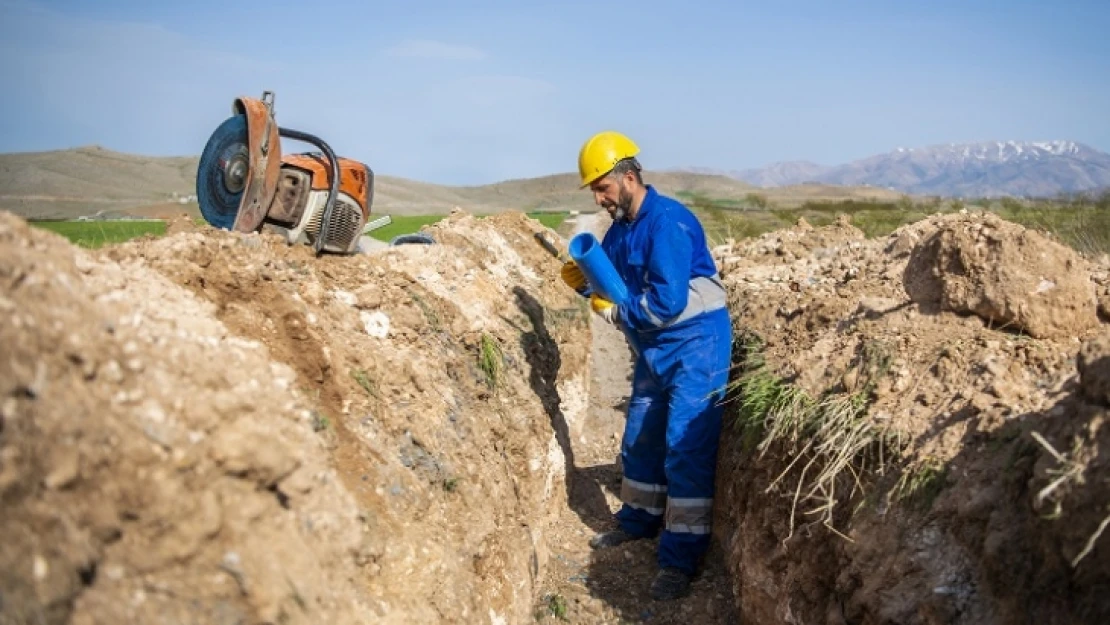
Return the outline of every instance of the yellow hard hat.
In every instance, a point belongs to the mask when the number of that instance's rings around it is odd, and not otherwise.
[[[623,159],[632,157],[638,154],[639,148],[632,140],[620,133],[613,131],[603,131],[592,136],[585,142],[580,151],[578,163],[582,183],[581,188],[585,188],[599,178],[609,173],[617,162]]]

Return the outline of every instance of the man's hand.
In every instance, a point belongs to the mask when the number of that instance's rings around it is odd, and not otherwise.
[[[608,324],[615,324],[617,311],[617,307],[611,302],[594,293],[590,297],[590,301],[592,310],[604,319]]]
[[[573,260],[568,260],[563,266],[561,270],[561,276],[564,282],[573,289],[578,292],[583,291],[587,285],[587,281],[582,271]]]

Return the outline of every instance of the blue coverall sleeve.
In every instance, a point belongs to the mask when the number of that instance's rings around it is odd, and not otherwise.
[[[687,306],[692,260],[692,246],[687,225],[679,221],[661,220],[655,223],[650,236],[644,238],[646,249],[642,250],[645,261],[646,282],[644,294],[634,298],[620,311],[622,319],[633,329],[648,331],[662,327],[682,313]]]

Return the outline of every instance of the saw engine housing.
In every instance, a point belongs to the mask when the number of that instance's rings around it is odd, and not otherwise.
[[[283,233],[290,245],[303,240],[313,246],[318,254],[325,252],[348,254],[358,251],[359,238],[370,217],[374,190],[374,172],[365,164],[353,159],[337,157],[327,144],[313,135],[277,126],[274,116],[273,94],[266,91],[261,99],[239,97],[233,103],[233,115],[220,125],[209,139],[201,158],[197,174],[197,195],[203,217],[214,226],[240,232],[258,231],[266,224]],[[316,145],[321,151],[281,155],[280,136]]]
[[[350,253],[357,250],[358,239],[369,217],[372,172],[365,164],[349,159],[339,158],[340,186],[326,225],[324,219],[330,194],[329,181],[331,169],[326,160],[317,155],[297,154],[283,157],[276,192],[267,214],[267,220],[283,228],[290,245],[304,237],[310,245],[322,240],[323,250],[338,253]]]

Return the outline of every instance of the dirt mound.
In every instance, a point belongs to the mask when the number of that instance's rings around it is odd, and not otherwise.
[[[746,622],[896,622],[900,623],[1093,622],[1110,617],[1105,591],[1110,579],[1106,538],[1077,559],[1104,519],[1110,447],[1102,413],[1078,392],[1076,361],[1081,338],[1097,334],[1091,271],[1077,256],[1002,220],[948,215],[910,225],[883,239],[867,240],[845,221],[827,228],[796,227],[714,250],[727,285],[738,334],[728,428],[723,445],[718,497],[731,503],[718,510],[718,534],[729,557],[739,607]],[[1027,330],[1025,335],[1003,327],[998,311],[1006,311]],[[1099,365],[1092,365],[1089,386],[1097,397]],[[1040,279],[1056,285],[1036,293]]]
[[[547,560],[546,532],[565,491],[567,452],[585,411],[589,333],[587,311],[567,289],[549,289],[559,267],[530,237],[540,225],[516,213],[480,220],[458,213],[433,229],[439,245],[395,247],[373,256],[315,258],[305,246],[288,247],[276,236],[187,231],[87,253],[5,214],[0,225],[0,303],[7,319],[0,329],[12,351],[1,360],[0,487],[4,541],[0,549],[0,609],[6,622],[287,622],[523,622],[530,617]]]
[[[908,262],[904,280],[906,291],[915,303],[938,306],[941,310],[978,315],[992,324],[1038,338],[1058,338],[1081,334],[1098,325],[1097,302],[1089,268],[1077,252],[1022,226],[1006,222],[997,217],[957,214],[928,222],[935,230],[916,247]]]
[[[6,216],[0,224],[0,266],[6,322],[0,328],[3,344],[12,349],[0,364],[3,380],[2,469],[4,613],[14,622],[240,622],[244,620],[354,623],[359,604],[352,579],[364,546],[354,501],[329,469],[323,444],[312,432],[308,406],[282,392],[294,384],[293,371],[270,360],[258,346],[229,335],[204,304],[149,269],[99,263],[54,238]]]
[[[176,210],[164,212],[159,218],[165,219],[166,225],[165,235],[170,236],[183,233],[190,233],[201,232],[205,230],[189,213],[182,212],[178,206]]]

